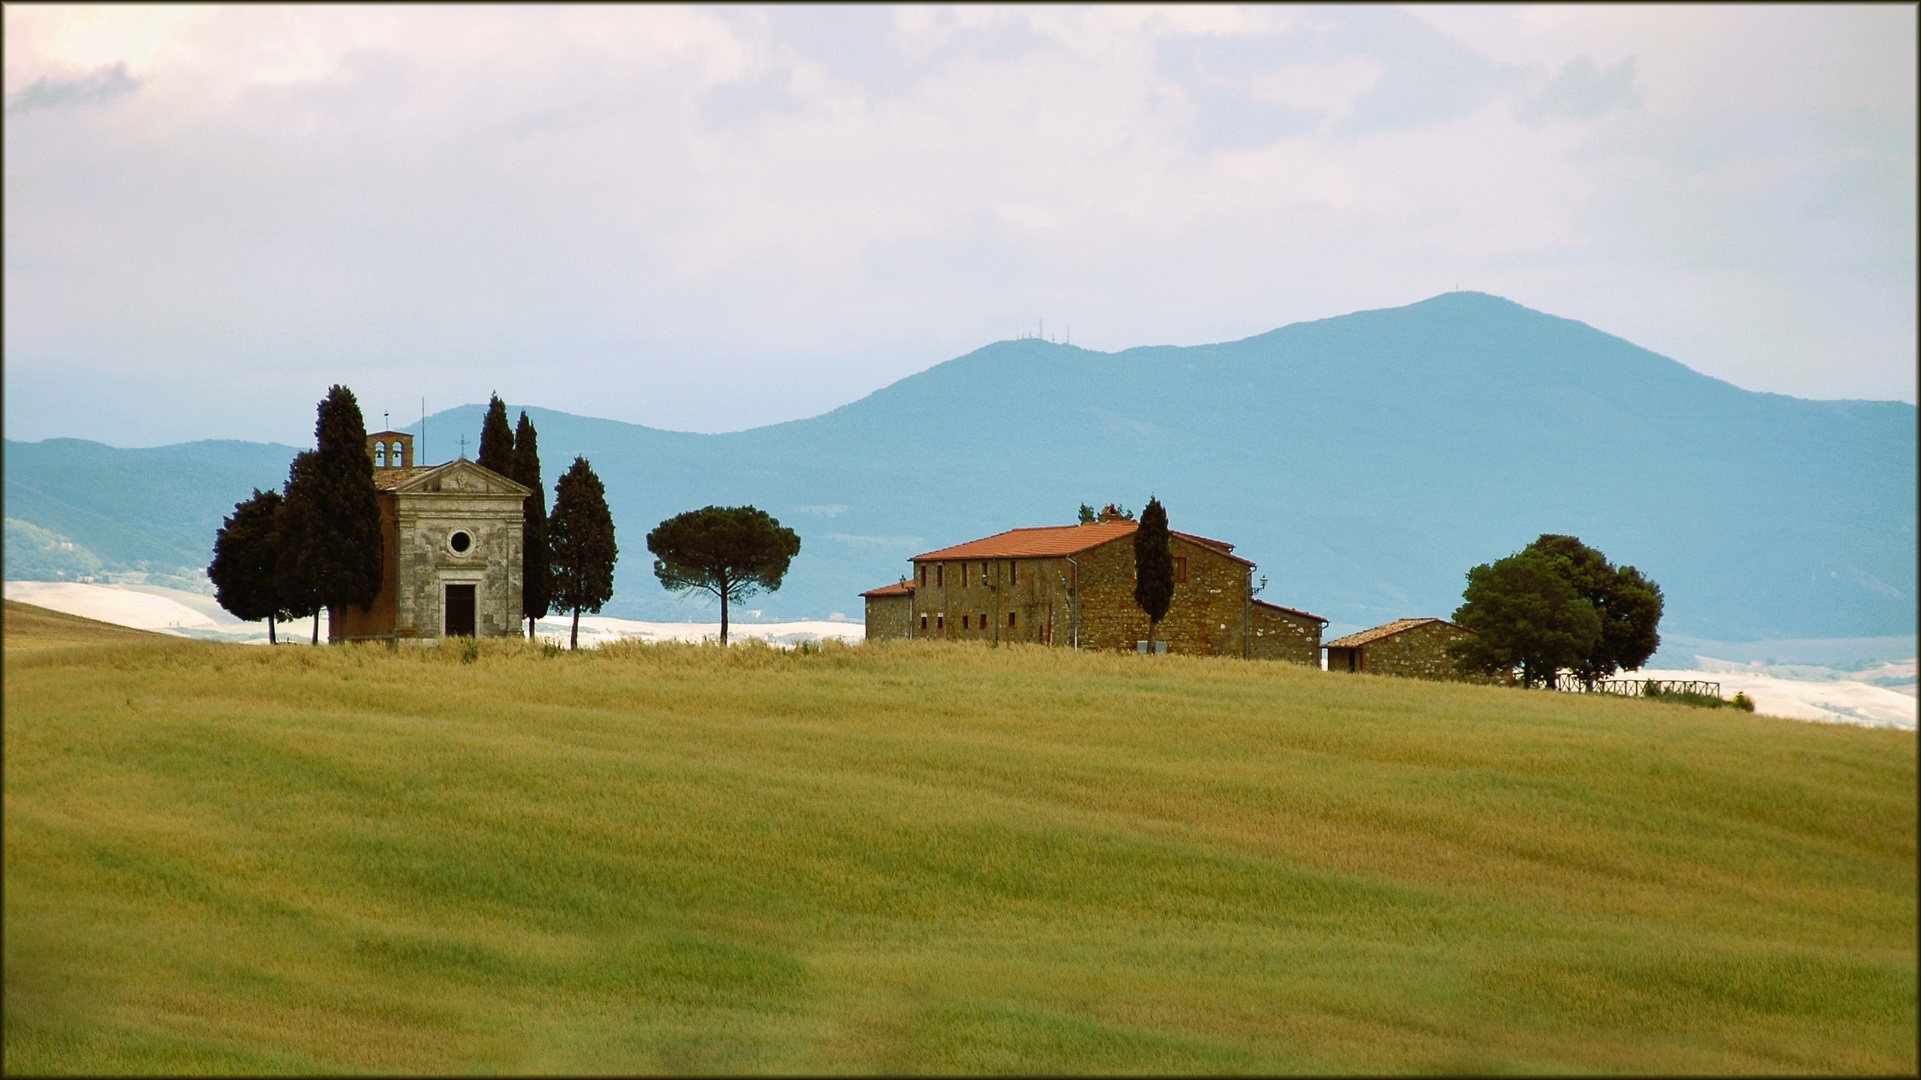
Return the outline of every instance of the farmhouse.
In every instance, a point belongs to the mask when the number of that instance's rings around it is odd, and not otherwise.
[[[1326,645],[1328,670],[1433,678],[1442,678],[1454,674],[1452,661],[1444,651],[1447,644],[1473,633],[1466,628],[1439,618],[1428,617],[1398,620],[1334,640]]]
[[[433,641],[441,637],[518,635],[522,613],[523,504],[532,490],[464,458],[432,467],[416,465],[411,434],[387,431],[368,436],[383,532],[383,578],[380,592],[370,607],[330,612],[329,640]]]
[[[1133,537],[1138,525],[1108,509],[1095,523],[1018,529],[912,557],[912,578],[866,592],[868,637],[910,637],[1042,643],[1080,648],[1131,651],[1147,637],[1148,619],[1132,599],[1135,582]],[[1232,553],[1232,544],[1174,531],[1169,540],[1175,566],[1175,596],[1156,633],[1169,652],[1318,663],[1322,617],[1252,598],[1253,563]]]

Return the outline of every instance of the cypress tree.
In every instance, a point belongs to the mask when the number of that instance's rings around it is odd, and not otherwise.
[[[206,572],[215,589],[216,602],[236,617],[249,621],[265,619],[269,627],[270,643],[277,643],[276,620],[287,615],[275,571],[278,555],[277,518],[283,499],[279,492],[255,490],[251,498],[235,505],[235,513],[225,519],[215,538],[213,559]]]
[[[1169,532],[1166,512],[1156,498],[1151,497],[1143,511],[1133,538],[1137,581],[1134,592],[1135,603],[1149,616],[1148,651],[1153,652],[1157,625],[1169,609],[1174,590],[1174,565],[1170,549]]]
[[[379,594],[383,575],[383,541],[379,507],[362,414],[350,390],[336,384],[318,407],[315,451],[297,457],[286,490],[277,567],[280,578],[297,595],[316,604],[315,641],[318,633],[317,606],[325,606],[338,614],[350,605],[366,606]]]
[[[510,478],[534,490],[524,504],[523,553],[523,611],[528,621],[529,638],[534,636],[536,621],[548,614],[550,606],[550,580],[546,512],[536,430],[524,410],[520,414],[513,442],[513,469]]]
[[[306,557],[301,539],[317,531],[315,502],[310,496],[317,484],[317,453],[303,450],[291,463],[283,500],[276,518],[275,585],[289,618],[314,617],[313,643],[317,644],[318,629],[319,589],[310,572],[310,562]]]
[[[476,461],[480,465],[503,476],[512,477],[515,443],[513,430],[509,424],[506,407],[496,393],[491,398],[481,431]]]
[[[605,500],[604,486],[585,459],[579,456],[556,483],[556,500],[548,522],[549,557],[551,564],[551,600],[560,610],[573,612],[570,648],[577,648],[579,615],[583,612],[598,612],[612,594],[614,567],[618,553],[611,516]]]

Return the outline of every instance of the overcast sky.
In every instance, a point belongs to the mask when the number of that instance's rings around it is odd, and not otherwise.
[[[1916,11],[1914,7],[984,8],[12,7],[5,8],[5,422],[9,439],[81,436],[128,447],[212,437],[310,442],[315,403],[335,381],[355,389],[372,425],[488,397],[688,431],[730,430],[818,413],[984,344],[1036,329],[1096,349],[1233,340],[1283,325],[1473,288],[1589,323],[1746,388],[1819,398],[1916,399]]]

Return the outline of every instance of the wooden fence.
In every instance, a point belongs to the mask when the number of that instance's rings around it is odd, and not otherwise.
[[[1670,694],[1690,694],[1717,698],[1721,697],[1721,684],[1716,681],[1690,680],[1665,680],[1618,678],[1594,680],[1591,688],[1577,677],[1563,674],[1556,677],[1555,689],[1565,692],[1580,693],[1605,693],[1632,697],[1655,696]]]

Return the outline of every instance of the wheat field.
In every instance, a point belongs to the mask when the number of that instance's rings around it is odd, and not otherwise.
[[[517,641],[423,650],[212,645],[105,627],[8,602],[5,611],[5,1068],[7,1072],[1909,1072],[1916,1071],[1916,736],[1648,702],[1335,674],[1278,664],[906,642],[809,650],[625,645],[568,654]]]

